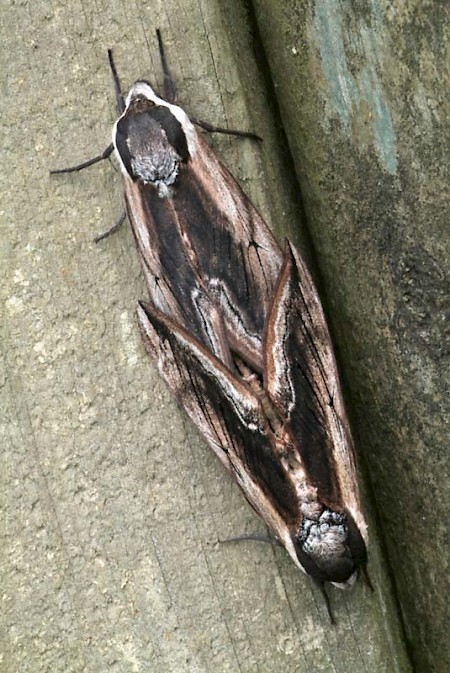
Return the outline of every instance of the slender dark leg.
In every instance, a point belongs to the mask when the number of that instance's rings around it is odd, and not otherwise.
[[[80,164],[70,167],[61,169],[51,170],[49,174],[54,174],[69,173],[79,171],[103,160],[109,158],[113,151],[115,146],[111,143],[101,154],[95,157]]]
[[[160,57],[164,78],[164,99],[170,103],[174,103],[176,96],[176,89],[168,67],[163,44],[161,33],[158,28],[156,31],[158,42]],[[237,130],[222,128],[194,118],[191,118],[192,123],[210,132],[214,132],[251,138],[257,140],[262,141],[262,138],[255,133]]]
[[[117,107],[120,115],[125,109],[125,105],[124,100],[121,89],[120,82],[117,72],[113,57],[112,50],[108,48],[108,55],[109,63],[114,83]]]
[[[127,215],[125,209],[121,215],[112,227],[106,231],[99,235],[94,238],[94,242],[97,243],[119,230],[119,229],[125,220]]]
[[[170,103],[174,103],[176,98],[176,91],[175,86],[168,67],[161,35],[159,28],[156,31],[158,42],[160,58],[163,71],[164,79],[164,97],[166,101]]]
[[[318,586],[321,591],[324,598],[327,609],[332,626],[336,624],[334,617],[331,607],[330,600],[329,596],[326,590],[325,583],[320,581],[314,580],[315,584]]]
[[[239,130],[229,129],[222,127],[215,126],[207,122],[202,121],[195,118],[190,118],[192,123],[208,131],[209,132],[213,132],[232,135],[243,137],[247,137],[255,140],[262,141],[262,138],[256,134],[252,132],[243,131]]]
[[[364,565],[362,569],[362,572],[367,583],[372,592],[374,592],[374,588],[369,574],[366,565]]]
[[[245,534],[238,536],[226,539],[227,540],[220,540],[221,543],[226,543],[246,541],[255,541],[267,543],[278,546],[282,546],[278,539],[275,537],[270,535],[250,534]]]
[[[115,147],[112,142],[101,154],[80,164],[70,167],[61,169],[51,170],[49,174],[56,174],[76,172],[81,170],[110,157]],[[115,65],[111,48],[108,51],[108,57],[114,83],[117,106],[120,114],[124,111],[125,107],[123,96],[121,92],[120,82]],[[107,231],[94,238],[96,243],[104,239],[117,231],[126,219],[126,211],[124,210],[114,225]]]

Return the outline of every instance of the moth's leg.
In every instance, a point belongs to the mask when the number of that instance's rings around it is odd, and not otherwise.
[[[218,541],[224,543],[238,542],[245,541],[256,541],[270,544],[281,547],[283,546],[280,542],[276,537],[269,534],[268,535],[258,534],[245,534],[238,536]]]
[[[127,215],[125,209],[112,227],[106,231],[99,235],[94,238],[94,242],[97,243],[102,240],[108,237],[112,234],[119,230],[119,229],[125,220]]]
[[[158,42],[159,51],[161,63],[164,79],[164,99],[170,103],[174,103],[176,98],[176,91],[174,83],[168,67],[161,35],[159,28],[156,31]]]
[[[371,590],[373,592],[374,592],[374,588],[366,565],[364,565],[362,569],[362,572],[367,584]]]
[[[103,160],[108,158],[112,154],[114,147],[111,143],[104,151],[104,152],[97,156],[80,164],[68,168],[58,169],[50,171],[50,174],[54,174],[69,173],[79,171]],[[126,218],[126,212],[125,209],[112,227],[106,231],[94,238],[94,242],[98,242],[102,240],[118,230],[125,220]]]
[[[53,170],[50,171],[50,174],[56,174],[76,172],[81,170],[101,161],[109,158],[112,153],[114,149],[114,145],[111,143],[101,154],[95,157],[80,164],[71,167]]]
[[[209,132],[213,132],[243,137],[247,137],[255,140],[262,141],[262,138],[256,134],[252,132],[238,130],[215,126],[207,122],[190,117],[192,123],[200,127]]]
[[[117,72],[113,57],[112,50],[108,48],[108,58],[111,71],[114,83],[116,99],[117,108],[120,115],[125,109],[125,104],[123,96],[121,89],[120,82]]]
[[[332,626],[336,624],[334,617],[331,607],[330,600],[329,596],[326,590],[325,583],[320,581],[314,580],[315,585],[320,589],[322,594],[324,598],[327,609]]]
[[[164,78],[164,99],[170,103],[174,103],[176,98],[176,89],[170,72],[168,67],[163,44],[161,34],[159,29],[156,30],[160,57]],[[192,123],[210,132],[214,132],[251,138],[260,141],[263,139],[255,133],[237,130],[222,128],[194,118],[191,118]]]

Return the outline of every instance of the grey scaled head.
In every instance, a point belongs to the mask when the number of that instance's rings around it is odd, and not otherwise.
[[[345,588],[352,585],[357,576],[358,568],[366,563],[367,555],[365,544],[359,531],[351,516],[347,513],[334,511],[316,503],[312,505],[305,505],[301,527],[293,541],[298,558],[305,571],[319,582],[331,582],[341,588]]]

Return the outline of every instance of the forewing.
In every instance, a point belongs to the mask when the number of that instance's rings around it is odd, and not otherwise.
[[[264,386],[279,411],[287,420],[301,461],[311,481],[318,490],[319,499],[329,507],[339,509],[346,507],[352,511],[357,503],[357,488],[351,438],[344,410],[338,375],[329,333],[319,298],[309,272],[289,241],[286,245],[285,259],[266,324],[264,351]]]
[[[237,377],[184,329],[159,311],[153,305],[140,302],[138,309],[138,319],[146,349],[157,364],[160,374],[177,400],[225,466],[233,473],[248,500],[282,540],[288,536],[286,525],[298,526],[299,520],[298,498],[290,479],[279,458],[270,429],[259,400],[245,383]]]
[[[280,249],[268,227],[235,180],[202,138],[198,135],[198,151],[187,165],[186,172],[175,193],[175,203],[179,204],[178,210],[186,214],[186,227],[193,247],[198,253],[200,272],[210,292],[222,310],[232,348],[257,369],[261,371],[262,336],[267,313],[282,263],[282,255]]]

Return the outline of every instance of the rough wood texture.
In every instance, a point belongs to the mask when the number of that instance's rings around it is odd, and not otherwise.
[[[153,29],[162,28],[181,104],[197,117],[232,127],[254,129],[265,138],[263,146],[224,137],[213,139],[218,151],[280,235],[301,231],[300,207],[264,75],[261,55],[250,38],[254,25],[241,3],[197,2],[101,2],[94,3],[14,3],[3,12],[2,51],[3,95],[2,254],[2,493],[5,509],[1,567],[3,586],[1,671],[69,673],[215,671],[341,673],[409,671],[391,587],[380,552],[369,501],[366,508],[372,533],[371,572],[375,594],[361,581],[350,594],[331,591],[338,625],[331,629],[321,595],[280,550],[257,544],[219,545],[217,540],[262,528],[236,488],[175,407],[145,355],[134,320],[135,301],[144,295],[144,285],[128,228],[97,246],[92,239],[114,221],[122,209],[120,178],[108,162],[73,176],[49,177],[48,170],[93,156],[109,144],[114,102],[105,49],[113,45],[124,87],[142,75],[162,82]],[[376,322],[364,302],[353,301],[344,312],[354,337],[352,358],[344,323],[335,322],[353,391],[375,408],[359,423],[367,458],[374,463],[381,444],[372,435],[375,422],[390,456],[393,436],[403,448],[417,424],[393,432],[392,413],[404,392],[403,369],[392,366],[383,385],[387,362],[378,355],[391,332]],[[344,306],[350,282],[376,288],[381,259],[372,252],[367,276],[360,278],[361,260],[349,240],[355,203],[345,219],[351,184],[343,190],[341,154],[316,156],[320,148],[316,132],[311,139],[313,171],[305,188],[309,210],[318,206],[317,221],[330,223],[326,204],[339,195],[333,226],[334,243],[317,233],[322,269],[327,282],[339,263],[337,253],[325,255],[332,245],[349,256],[329,299],[333,315]],[[422,239],[405,248],[399,281],[414,302],[425,301],[414,282],[417,273],[429,278],[429,266],[406,265],[415,250],[424,251]],[[402,550],[410,544],[412,484],[404,514],[387,498],[398,481],[404,496],[404,482],[396,476],[383,491],[394,521],[401,521]],[[372,231],[354,226],[371,250],[383,245],[388,225],[380,203]],[[337,187],[326,199],[314,190],[326,159]],[[402,333],[409,336],[419,314],[395,304]],[[376,342],[363,369],[359,359],[369,327]],[[361,170],[377,176],[376,153],[369,153]],[[403,452],[395,456],[393,469],[411,458]],[[425,323],[419,345],[425,349],[430,334]],[[384,461],[376,473],[378,479],[389,469]],[[376,382],[382,392],[371,398]],[[412,358],[414,342],[406,341]],[[363,370],[360,388],[355,382]]]
[[[444,673],[450,670],[450,642],[448,636],[450,557],[448,529],[450,467],[448,446],[449,424],[449,295],[450,237],[448,227],[448,194],[450,155],[448,90],[450,83],[448,59],[449,3],[398,2],[390,3],[374,0],[361,3],[317,1],[313,2],[255,0],[256,14],[295,164],[341,361],[354,414],[359,450],[369,471],[412,654],[418,671]]]

